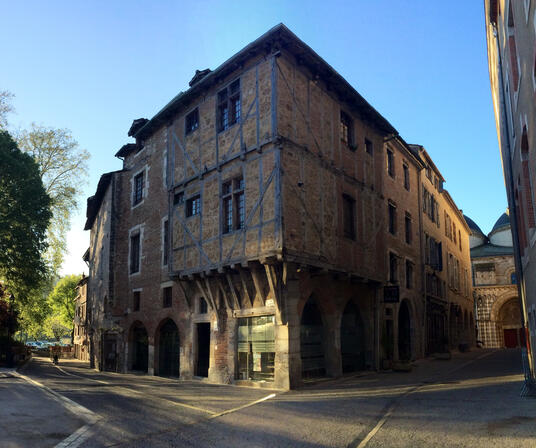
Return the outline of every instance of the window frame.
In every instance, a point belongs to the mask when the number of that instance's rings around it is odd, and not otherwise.
[[[357,149],[355,145],[354,124],[352,117],[348,113],[341,109],[340,112],[340,141],[347,145],[350,150],[354,151]]]
[[[395,158],[393,150],[389,148],[386,149],[387,155],[387,171],[389,176],[394,179],[396,175],[395,168]]]
[[[162,221],[162,266],[169,266],[169,257],[170,253],[169,246],[170,241],[169,240],[170,231],[169,226],[169,221],[168,217],[164,217]]]
[[[186,200],[185,203],[185,214],[186,218],[190,218],[196,216],[201,215],[201,197],[200,193],[196,193],[198,194],[193,195]],[[197,202],[197,206],[195,205]]]
[[[389,251],[389,282],[395,284],[399,283],[398,282],[398,256],[395,252]]]
[[[342,198],[342,208],[343,230],[343,237],[356,241],[356,202],[355,198],[348,194],[343,193]]]
[[[412,244],[412,218],[410,213],[406,211],[405,216],[405,242],[410,245]]]
[[[196,131],[199,127],[199,109],[200,108],[196,107],[185,116],[184,124],[185,126],[185,136],[189,135]]]
[[[172,308],[173,300],[173,290],[172,286],[166,286],[160,289],[162,289],[162,308]]]
[[[392,201],[388,199],[388,230],[390,234],[395,235],[397,234],[397,208],[396,204]]]
[[[414,285],[414,264],[411,260],[407,259],[406,258],[405,265],[405,285],[406,289],[413,289]]]
[[[129,275],[139,274],[141,271],[141,231],[137,230],[132,232],[129,236]]]
[[[408,164],[404,163],[403,165],[404,179],[404,188],[408,191],[410,191],[410,175],[409,168]]]
[[[370,155],[372,156],[374,152],[374,145],[371,139],[365,138],[365,152]]]
[[[244,177],[241,175],[222,183],[221,207],[222,217],[222,227],[221,225],[222,234],[228,234],[245,228],[246,215],[245,212],[245,184]]]
[[[140,311],[141,307],[141,289],[136,289],[132,291],[132,308],[133,312]]]
[[[241,121],[241,82],[240,77],[231,82],[224,88],[218,91],[216,98],[216,102],[217,132],[220,133],[230,128]],[[235,85],[239,86],[234,91],[233,89]]]
[[[132,207],[135,207],[139,205],[143,202],[145,195],[144,193],[146,181],[145,180],[145,168],[135,174],[132,179]],[[138,180],[140,181],[138,186]]]

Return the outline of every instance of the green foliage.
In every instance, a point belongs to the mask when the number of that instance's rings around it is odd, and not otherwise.
[[[51,201],[43,186],[38,166],[31,156],[20,151],[15,142],[6,131],[0,131],[0,278],[4,283],[10,293],[14,294],[17,301],[25,304],[31,290],[39,286],[47,274],[47,268],[41,254],[47,249],[46,233],[51,217],[50,207]]]
[[[15,96],[8,91],[0,91],[0,129],[4,129],[8,126],[7,115],[12,112],[13,112],[13,108],[11,104],[11,99]]]
[[[67,336],[70,332],[70,328],[64,325],[60,317],[53,315],[47,318],[44,327],[46,337],[54,338],[58,343],[63,336]]]
[[[48,232],[49,250],[47,256],[49,262],[55,273],[59,270],[66,250],[66,235],[70,228],[71,213],[77,208],[77,197],[82,192],[81,188],[87,180],[87,162],[90,153],[79,148],[78,144],[73,138],[69,130],[44,127],[33,124],[29,131],[22,131],[18,136],[18,142],[22,151],[32,156],[39,166],[39,171],[47,193],[52,199],[51,208],[53,216]]]
[[[75,299],[77,295],[77,285],[83,276],[79,275],[68,275],[59,280],[48,297],[47,301],[53,316],[57,316],[64,325],[69,328],[73,328],[73,321],[75,314]]]

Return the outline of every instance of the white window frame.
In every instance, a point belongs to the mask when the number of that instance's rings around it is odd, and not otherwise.
[[[130,179],[131,189],[130,199],[131,209],[132,210],[142,205],[145,199],[148,195],[149,185],[149,168],[146,164],[144,167],[134,172]],[[141,201],[136,204],[133,204],[133,200],[135,187],[135,178],[143,172],[144,178],[144,184],[142,192],[142,197]]]
[[[129,229],[128,242],[129,240],[128,261],[128,268],[129,278],[135,276],[140,275],[142,271],[143,249],[143,237],[145,224],[143,223],[135,226]],[[131,237],[138,232],[140,236],[139,259],[139,268],[137,272],[132,273],[130,272],[131,252]]]

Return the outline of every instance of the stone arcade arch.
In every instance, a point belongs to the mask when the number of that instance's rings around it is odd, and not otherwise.
[[[517,298],[512,298],[504,303],[499,310],[496,325],[501,327],[501,333],[503,337],[503,343],[506,348],[514,348],[522,345],[522,337],[521,316],[519,304]]]
[[[407,361],[411,360],[412,356],[411,320],[411,314],[408,300],[404,299],[400,305],[398,313],[398,353],[400,361]]]
[[[364,325],[358,306],[350,301],[345,308],[341,318],[340,334],[341,344],[342,372],[346,373],[364,369],[366,360],[366,349]]]
[[[170,318],[166,318],[160,325],[156,333],[155,338],[157,342],[158,350],[158,362],[156,371],[159,376],[179,377],[180,373],[180,340],[178,328],[174,321]]]
[[[132,324],[129,334],[130,356],[130,370],[146,372],[148,371],[148,337],[147,330],[141,321],[137,321]]]
[[[326,375],[326,363],[323,340],[324,338],[324,328],[322,316],[315,300],[312,296],[306,303],[302,312],[300,328],[300,349],[302,365],[302,379],[321,377]]]

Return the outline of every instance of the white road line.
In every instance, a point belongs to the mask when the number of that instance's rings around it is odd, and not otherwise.
[[[374,427],[358,445],[356,448],[364,448],[385,423],[403,398],[415,392],[422,387],[428,387],[432,385],[423,383],[407,391],[394,401],[387,410]],[[445,373],[441,373],[436,376],[447,376],[467,366],[476,361],[491,355],[499,350],[495,350],[483,354],[460,365],[450,370]],[[433,380],[437,383],[440,380]]]
[[[91,378],[78,375],[68,372],[59,366],[55,365],[55,367],[65,374],[69,376],[71,376],[79,378],[86,380],[95,382],[107,385],[111,383],[105,381],[93,379]]]
[[[76,448],[88,438],[91,434],[91,427],[101,418],[99,416],[83,406],[62,395],[39,382],[17,372],[13,372],[13,375],[18,377],[43,390],[49,394],[67,410],[86,422],[86,425],[83,426],[61,442],[54,448]]]
[[[276,395],[277,394],[273,393],[272,394],[244,405],[224,411],[213,415],[208,419],[213,419],[227,414],[232,413],[245,408],[250,407],[259,403],[275,397]]]

